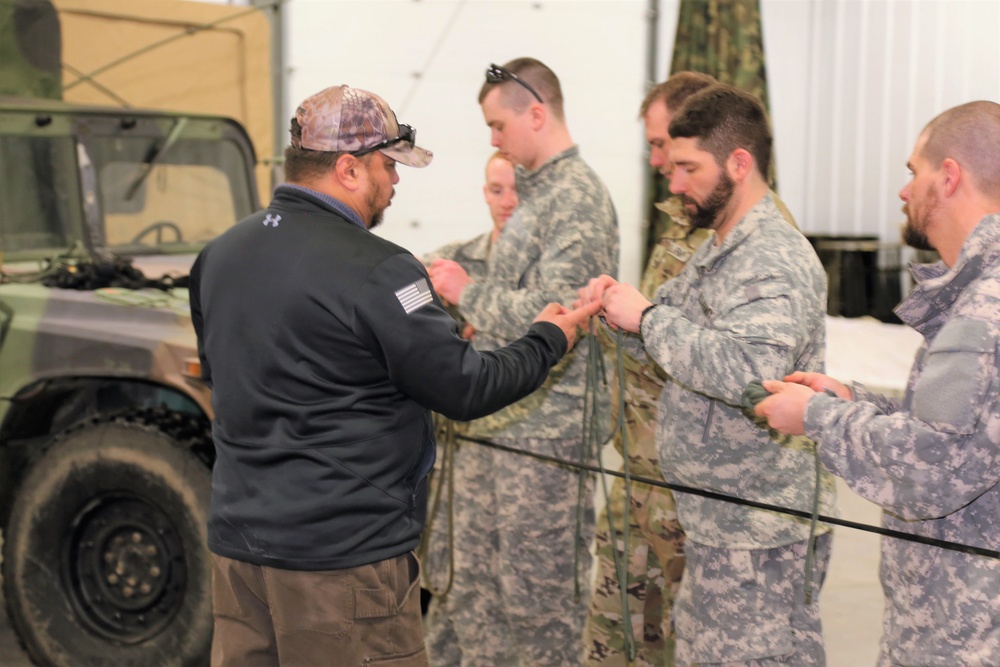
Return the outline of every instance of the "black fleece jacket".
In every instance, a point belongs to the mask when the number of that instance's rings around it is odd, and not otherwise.
[[[212,388],[213,436],[216,452],[208,538],[212,552],[246,562],[294,570],[343,569],[398,556],[416,547],[426,514],[426,477],[435,456],[430,410],[461,421],[481,417],[523,397],[541,385],[551,367],[566,351],[566,338],[557,326],[539,322],[514,344],[494,352],[479,352],[459,336],[454,322],[431,289],[424,266],[408,252],[355,224],[318,196],[284,185],[276,190],[271,206],[237,224],[202,250],[191,272],[190,300],[204,376]]]

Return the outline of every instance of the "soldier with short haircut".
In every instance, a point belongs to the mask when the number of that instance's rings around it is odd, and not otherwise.
[[[918,249],[937,250],[942,261],[911,267],[918,285],[894,312],[923,336],[902,402],[871,392],[857,382],[847,387],[829,376],[800,372],[763,385],[773,394],[755,407],[758,414],[783,433],[803,433],[817,441],[822,463],[860,495],[882,507],[885,528],[996,551],[1000,543],[1000,285],[1000,104],[981,100],[949,109],[932,120],[921,133],[906,166],[913,176],[900,193],[907,219],[903,240]],[[889,537],[882,537],[881,580],[886,602],[879,666],[984,667],[1000,665],[1000,563],[996,559]]]
[[[667,489],[633,480],[628,498],[629,544],[623,544],[626,498],[624,479],[616,477],[608,494],[608,502],[597,521],[596,544],[597,570],[585,637],[587,667],[610,667],[627,664],[627,642],[618,562],[623,564],[626,576],[625,587],[636,650],[632,665],[670,667],[674,664],[675,643],[671,617],[684,566],[684,534],[677,517],[673,494]],[[625,393],[625,423],[630,474],[663,481],[656,446],[657,405],[666,378],[662,370],[645,355],[641,360],[624,353]],[[652,299],[661,284],[679,274],[699,246],[712,236],[710,229],[692,227],[680,196],[674,195],[654,206],[665,214],[666,222],[651,253],[639,285],[640,293]],[[650,165],[669,181],[670,122],[690,95],[719,82],[705,73],[681,71],[649,90],[639,109],[644,122]],[[613,351],[615,339],[605,327],[597,331],[602,344]],[[774,192],[770,193],[785,220],[795,227],[795,220]],[[614,446],[624,456],[620,432],[615,435]],[[612,409],[617,413],[617,392],[612,399]]]
[[[455,459],[455,580],[445,603],[455,628],[457,652],[451,656],[431,655],[433,665],[521,665],[565,667],[582,664],[582,632],[587,610],[594,516],[591,502],[594,479],[588,478],[583,493],[585,505],[578,523],[579,473],[556,465],[478,445],[462,446]],[[491,251],[486,277],[472,279],[456,262],[434,261],[429,272],[437,293],[457,307],[476,330],[476,346],[482,350],[502,345],[520,328],[537,303],[573,300],[578,289],[600,273],[616,272],[619,246],[617,220],[607,188],[581,157],[565,123],[560,82],[550,67],[530,57],[488,67],[478,99],[494,146],[516,165],[519,203]],[[474,434],[502,445],[577,462],[584,457],[583,414],[588,342],[583,342],[554,369],[549,381],[532,395],[471,428]],[[580,600],[575,599],[577,581],[582,582]]]
[[[468,435],[469,422],[454,422],[436,414],[435,421],[438,454],[430,483],[428,518],[421,544],[422,575],[425,587],[431,596],[424,624],[430,629],[428,650],[436,662],[457,663],[460,655],[455,633],[444,599],[450,591],[453,562],[453,545],[450,518],[455,508],[449,502],[449,491],[453,488],[455,451],[459,446],[456,435]],[[456,261],[472,279],[486,278],[491,251],[518,202],[514,165],[497,150],[487,160],[483,193],[493,222],[490,230],[471,239],[452,242],[425,255],[423,261],[430,265],[436,258]],[[479,343],[474,328],[455,305],[446,303],[446,308],[459,324],[462,337],[471,340],[476,347]]]
[[[619,565],[625,569],[628,609],[637,650],[631,664],[646,667],[673,665],[674,641],[669,621],[683,570],[683,535],[671,492],[664,488],[633,481],[628,499],[629,544],[623,544],[626,502],[625,481],[616,477],[609,491],[607,503],[597,520],[595,537],[597,568],[584,640],[587,667],[626,665],[627,645]],[[626,354],[623,358],[625,377],[625,423],[630,474],[662,481],[655,441],[657,405],[664,381],[661,370],[647,358],[640,360]],[[709,230],[692,227],[678,197],[672,196],[655,206],[667,216],[666,224],[652,250],[640,283],[640,291],[650,299],[662,283],[678,274],[696,249],[712,235]],[[640,116],[644,122],[650,165],[669,179],[669,122],[688,96],[718,81],[706,74],[680,71],[651,89],[640,106]],[[614,349],[614,335],[603,328],[598,332],[603,346]],[[613,442],[620,455],[625,454],[619,432]],[[617,414],[617,390],[610,404]]]
[[[831,475],[821,472],[818,500],[815,457],[811,442],[779,436],[747,416],[741,405],[744,388],[753,380],[773,374],[824,368],[826,275],[809,242],[784,219],[765,181],[771,154],[771,136],[764,110],[756,98],[729,85],[715,85],[691,96],[670,124],[671,191],[681,197],[693,227],[713,230],[714,241],[700,246],[677,277],[662,284],[652,302],[637,289],[604,275],[580,291],[580,303],[601,302],[607,324],[635,334],[624,336],[634,355],[647,354],[668,376],[660,400],[657,437],[660,464],[667,481],[808,512],[817,501],[822,512],[834,511],[834,487]],[[819,526],[813,568],[805,568],[810,532],[809,522],[793,516],[690,494],[676,493],[678,518],[687,536],[685,569],[674,611],[677,665],[825,665],[817,594],[828,564],[831,538],[828,526]],[[804,592],[807,581],[815,593],[808,603]]]
[[[485,277],[489,255],[507,220],[512,214],[518,203],[514,165],[497,150],[488,159],[485,171],[485,182],[483,186],[484,199],[487,204],[492,222],[492,229],[473,238],[449,243],[429,253],[423,257],[425,263],[430,264],[437,259],[453,260],[459,264],[472,279]],[[446,303],[447,308],[460,324],[463,337],[471,339],[475,331],[455,305]]]

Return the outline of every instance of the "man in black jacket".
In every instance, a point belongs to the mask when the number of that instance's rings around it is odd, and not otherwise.
[[[390,658],[399,666],[427,664],[420,618],[418,564],[413,555],[425,519],[426,475],[434,462],[431,410],[462,421],[484,416],[534,391],[574,341],[576,328],[594,309],[571,311],[555,303],[545,307],[524,337],[495,352],[480,353],[459,336],[454,322],[431,289],[424,266],[406,250],[370,233],[390,203],[397,181],[396,162],[423,168],[433,155],[415,144],[415,130],[399,123],[385,101],[370,92],[342,86],[326,89],[302,102],[291,122],[291,145],[286,151],[286,184],[278,187],[268,208],[240,222],[205,248],[192,269],[190,295],[204,377],[213,389],[215,462],[207,542],[213,554],[213,597],[215,620],[212,665],[354,665]]]

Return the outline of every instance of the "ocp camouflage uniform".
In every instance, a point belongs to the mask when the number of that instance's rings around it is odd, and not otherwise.
[[[669,376],[661,395],[657,434],[661,467],[670,482],[803,511],[812,511],[815,497],[815,450],[807,439],[780,436],[747,416],[741,407],[742,390],[754,379],[782,377],[796,370],[822,371],[825,349],[825,273],[808,240],[784,222],[771,194],[767,194],[740,220],[720,245],[704,243],[677,277],[663,284],[640,326],[645,349]],[[810,582],[816,593],[808,606],[802,596],[805,549],[811,525],[806,519],[680,492],[675,497],[679,519],[687,535],[687,565],[674,610],[678,664],[825,665],[819,619],[818,590],[826,570],[829,536],[817,541],[817,557]],[[820,472],[819,512],[834,513],[835,491],[832,475]]]
[[[432,655],[432,664],[578,666],[582,660],[582,630],[589,595],[590,543],[593,534],[592,479],[583,488],[584,509],[578,530],[579,474],[555,465],[477,445],[463,445],[457,455],[455,477],[455,582],[444,603],[453,624],[461,657]],[[476,345],[487,350],[519,336],[544,306],[552,301],[570,304],[577,298],[576,291],[596,275],[617,273],[618,239],[617,220],[607,190],[574,147],[555,156],[533,172],[517,168],[518,207],[508,221],[489,258],[487,276],[465,287],[458,305],[461,312],[476,329]],[[472,425],[473,434],[497,443],[578,462],[583,458],[582,418],[588,343],[585,338],[553,369],[543,387],[524,400]],[[432,622],[429,628],[431,646],[445,629]],[[581,600],[573,600],[577,571],[581,579]]]
[[[615,478],[596,526],[596,545],[597,571],[584,638],[587,666],[612,666],[628,664],[620,580],[615,558],[624,559],[629,612],[636,642],[635,660],[631,664],[660,667],[673,664],[674,643],[669,621],[684,565],[683,548],[684,535],[678,522],[672,493],[664,488],[632,481],[629,496],[629,545],[623,549],[626,496],[624,479]],[[625,379],[625,409],[629,470],[632,475],[662,480],[655,439],[657,407],[664,380],[661,369],[653,363],[642,363],[631,355],[622,354]],[[650,255],[639,290],[650,299],[663,282],[677,275],[697,248],[713,234],[709,230],[692,228],[678,196],[656,205],[669,216],[669,221]],[[616,346],[615,335],[603,327],[598,331],[601,344],[610,350]],[[611,404],[615,419],[618,411],[618,383],[614,381]],[[618,453],[624,455],[620,432],[613,441]]]
[[[954,266],[950,270],[943,262],[912,267],[918,285],[895,311],[901,320],[921,333],[925,340],[916,356],[902,403],[854,385],[855,401],[846,401],[819,394],[809,401],[805,415],[805,432],[818,441],[822,462],[860,495],[884,508],[883,525],[889,529],[992,550],[1000,550],[1000,245],[1000,214],[985,216],[966,241]],[[882,537],[881,580],[886,602],[879,665],[993,667],[1000,665],[1000,561],[900,539]]]

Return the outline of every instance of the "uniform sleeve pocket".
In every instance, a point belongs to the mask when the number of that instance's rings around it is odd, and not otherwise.
[[[928,349],[922,374],[916,385],[913,400],[913,415],[936,430],[965,436],[974,432],[993,362],[996,344],[995,335],[984,321],[957,319],[945,324]]]

